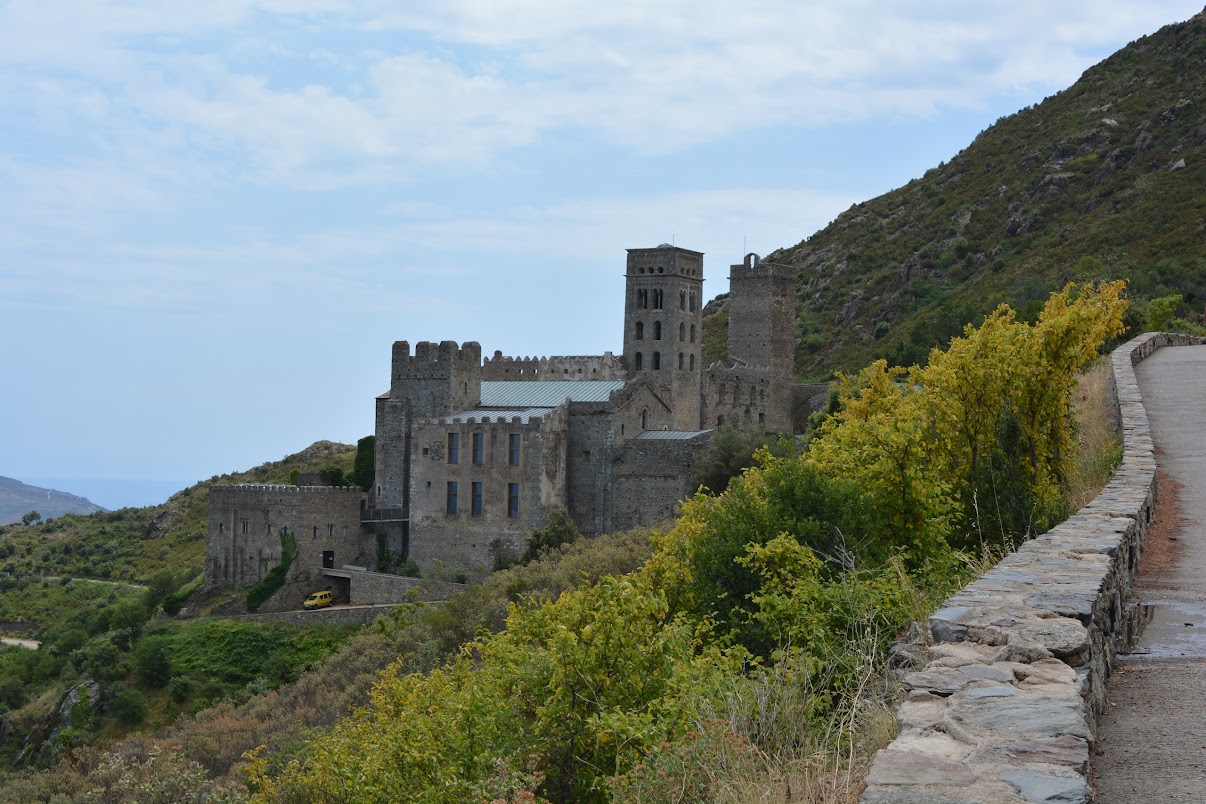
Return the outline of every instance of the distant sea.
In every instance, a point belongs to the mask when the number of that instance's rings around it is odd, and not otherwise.
[[[125,507],[144,507],[163,503],[173,494],[191,485],[196,481],[135,478],[92,478],[37,476],[21,476],[20,480],[27,484],[61,491],[83,497],[104,508],[113,510]]]

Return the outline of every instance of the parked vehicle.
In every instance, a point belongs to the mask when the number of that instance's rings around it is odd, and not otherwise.
[[[312,593],[304,602],[302,607],[307,610],[315,610],[331,606],[334,602],[333,593],[329,590]]]

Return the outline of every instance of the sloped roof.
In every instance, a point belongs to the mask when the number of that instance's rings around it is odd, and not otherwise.
[[[625,383],[621,380],[607,381],[482,381],[481,386],[481,407],[518,409],[546,407],[555,407],[568,398],[576,402],[602,402],[608,400],[611,393],[623,387]]]
[[[712,430],[694,431],[656,430],[647,430],[641,432],[632,438],[636,440],[689,440],[705,434]]]

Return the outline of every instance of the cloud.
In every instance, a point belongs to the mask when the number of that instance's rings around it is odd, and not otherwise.
[[[886,3],[864,0],[845,4],[750,2],[739,12],[721,2],[536,2],[532,0],[418,3],[399,13],[394,4],[233,0],[191,5],[143,3],[8,3],[0,12],[0,100],[7,102],[7,129],[27,127],[31,137],[74,119],[79,140],[61,144],[66,162],[134,148],[146,153],[145,166],[180,160],[206,163],[212,175],[306,186],[414,181],[442,170],[488,170],[494,161],[562,132],[585,132],[640,153],[667,153],[779,124],[808,127],[831,123],[931,115],[943,107],[978,107],[987,96],[1036,88],[1044,92],[1066,84],[1101,55],[1097,49],[1122,37],[1192,14],[1197,3],[1178,0],[1137,4],[1116,0],[1089,2]],[[299,81],[296,59],[305,60],[304,78]],[[154,181],[172,181],[162,170]]]

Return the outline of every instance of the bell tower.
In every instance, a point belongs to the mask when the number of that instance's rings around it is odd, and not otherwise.
[[[702,370],[702,253],[663,244],[655,248],[627,249],[624,337],[624,354],[629,378],[654,374],[671,388],[675,428],[696,431],[700,426],[700,398]]]

